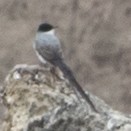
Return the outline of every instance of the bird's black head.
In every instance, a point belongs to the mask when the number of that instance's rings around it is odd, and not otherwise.
[[[46,23],[44,23],[40,24],[40,26],[38,27],[38,31],[41,32],[47,32],[55,28],[50,24]]]

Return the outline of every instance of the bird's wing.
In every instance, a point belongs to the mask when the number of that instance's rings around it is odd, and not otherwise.
[[[37,47],[37,42],[35,47],[37,51],[39,54],[40,55],[46,60],[50,62],[51,62],[59,58],[62,58],[62,54],[61,47],[58,45],[53,46],[50,44],[43,44],[42,46],[42,44],[38,46]]]

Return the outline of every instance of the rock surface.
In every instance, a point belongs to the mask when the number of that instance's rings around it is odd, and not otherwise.
[[[38,66],[18,65],[10,72],[6,78],[4,86],[3,85],[2,96],[3,102],[7,110],[3,124],[3,131],[131,131],[131,116],[127,116],[119,112],[115,111],[110,107],[104,103],[104,101],[89,93],[88,94],[95,105],[99,113],[96,113],[91,110],[89,105],[81,98],[78,100],[71,87],[69,82],[65,78],[61,79],[59,71],[54,74],[49,68],[42,68]]]

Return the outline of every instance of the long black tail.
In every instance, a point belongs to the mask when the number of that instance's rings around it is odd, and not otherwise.
[[[86,94],[82,88],[76,80],[72,72],[68,66],[66,65],[62,59],[56,61],[52,64],[55,64],[55,66],[58,66],[63,73],[64,75],[69,81],[72,85],[73,86],[75,87],[80,94],[90,105],[92,109],[96,112],[97,112],[97,111],[94,105],[87,94]]]

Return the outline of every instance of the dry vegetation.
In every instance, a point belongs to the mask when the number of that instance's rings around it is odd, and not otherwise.
[[[55,0],[51,1],[47,0],[11,0],[1,0],[0,3],[0,59],[0,77],[1,85],[6,75],[11,68],[17,64],[23,63],[32,64],[37,64],[38,62],[37,58],[32,48],[32,45],[38,25],[42,22],[48,22],[59,26],[59,29],[57,31],[57,35],[60,37],[63,48],[65,59],[68,64],[74,72],[79,82],[80,82],[84,89],[88,89],[90,91],[94,94],[105,100],[108,104],[113,106],[115,109],[120,110],[127,113],[131,113],[131,88],[130,90],[131,84],[131,0],[89,0],[85,1],[75,0]]]

